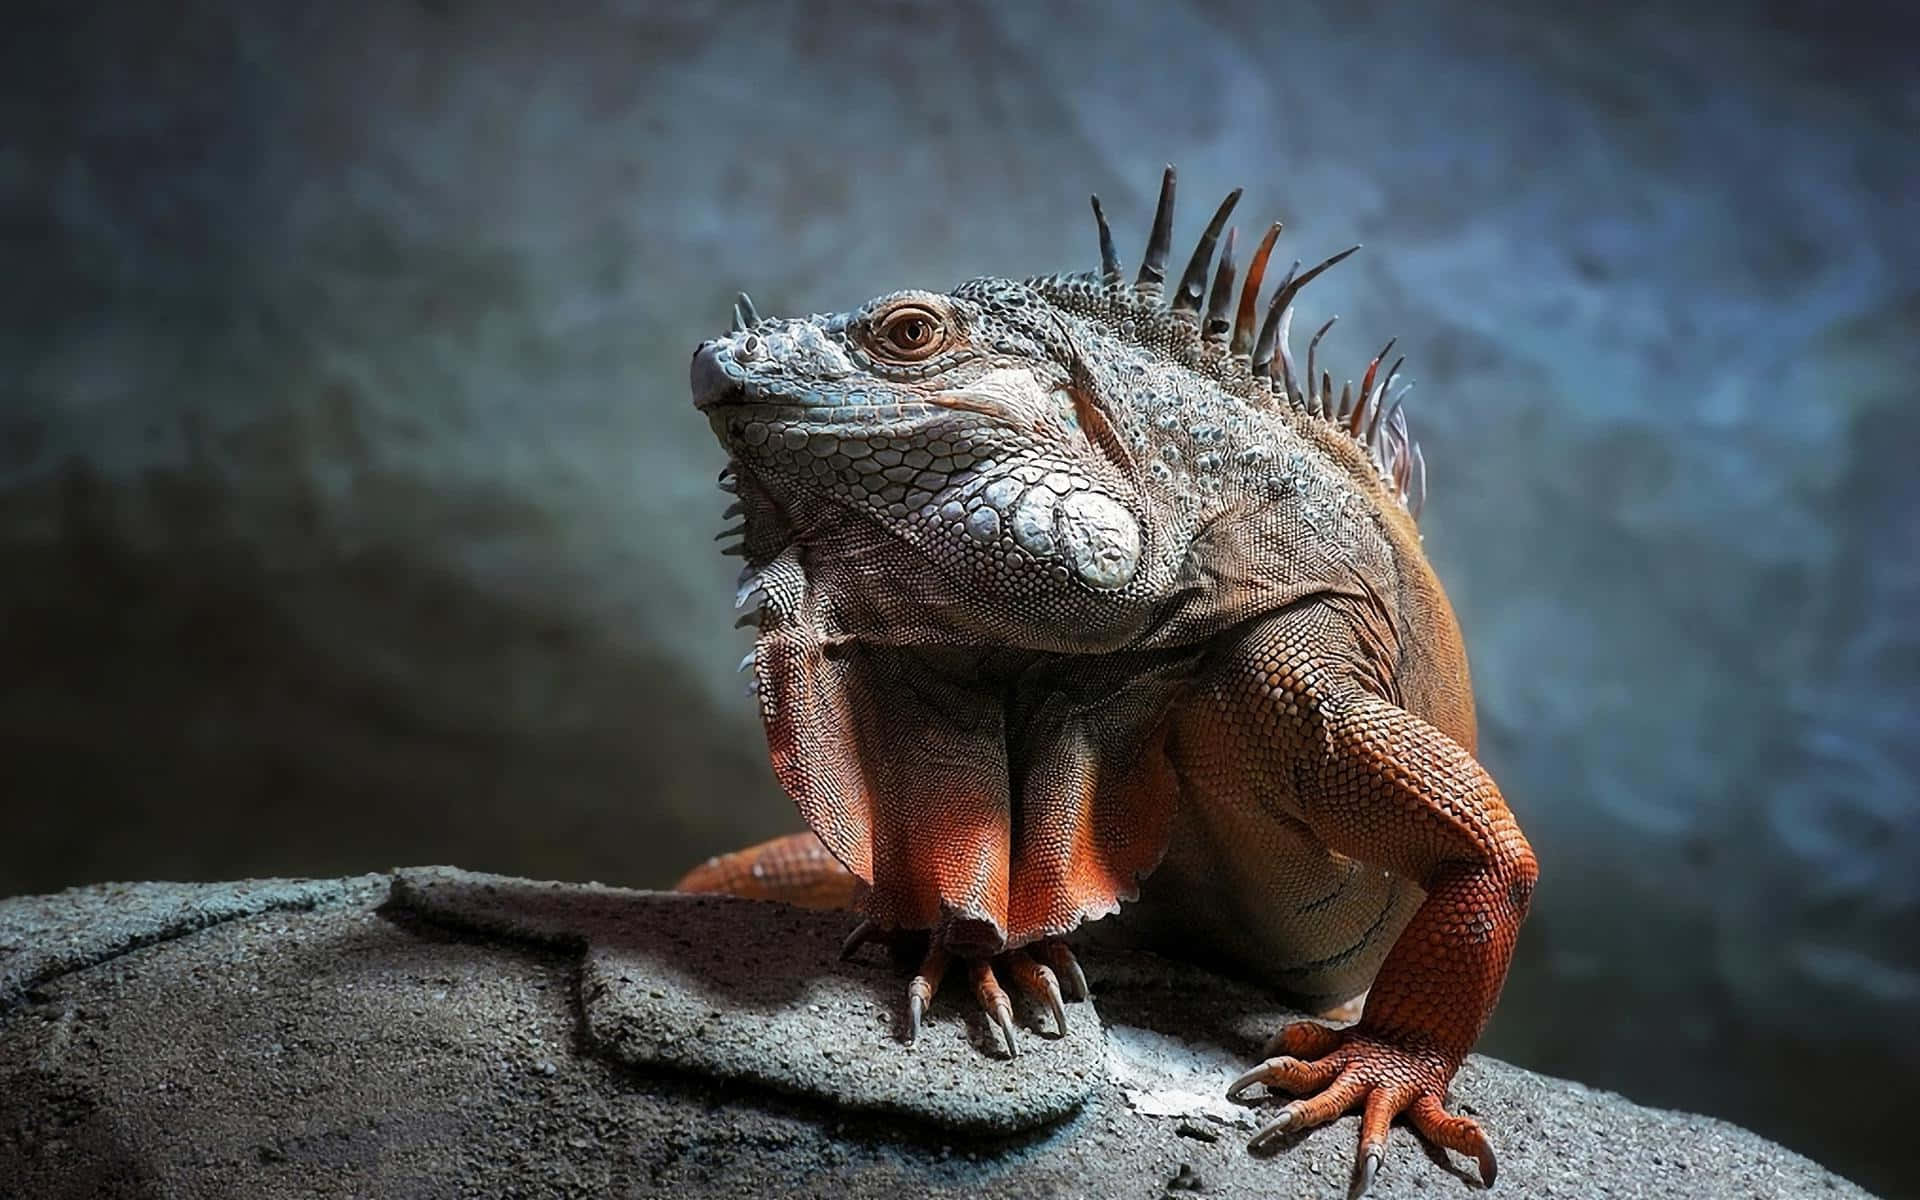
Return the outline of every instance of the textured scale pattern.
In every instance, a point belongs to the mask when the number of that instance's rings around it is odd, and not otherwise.
[[[683,876],[678,891],[721,893],[753,899],[777,900],[810,908],[835,909],[850,907],[856,898],[855,877],[840,866],[815,834],[808,832],[786,835],[744,850],[711,858]]]
[[[848,952],[872,936],[914,940],[923,958],[906,991],[909,1036],[949,975],[963,983],[1017,1051],[1008,984],[1043,1000],[1061,1028],[1085,980],[1061,937],[1092,918],[1120,919],[1179,953],[1217,959],[1322,1012],[1366,997],[1350,1029],[1299,1023],[1277,1034],[1275,1055],[1232,1085],[1295,1092],[1255,1139],[1363,1111],[1353,1195],[1366,1191],[1383,1161],[1387,1126],[1400,1115],[1433,1144],[1473,1155],[1491,1184],[1493,1152],[1476,1122],[1445,1112],[1446,1088],[1496,1004],[1538,868],[1496,785],[1477,762],[1470,682],[1458,628],[1413,524],[1426,490],[1425,459],[1409,435],[1391,342],[1337,398],[1318,353],[1325,323],[1295,360],[1290,326],[1299,289],[1350,252],[1287,275],[1261,300],[1279,225],[1269,227],[1239,280],[1229,195],[1167,296],[1175,178],[1169,168],[1139,272],[1126,280],[1098,200],[1099,272],[1025,280],[974,279],[948,292],[898,291],[843,315],[763,319],[742,295],[731,335],[702,344],[692,365],[693,397],[732,459],[720,485],[735,496],[727,551],[745,558],[737,604],[757,636],[747,661],[776,773],[811,831],[707,862],[681,885],[863,911]]]

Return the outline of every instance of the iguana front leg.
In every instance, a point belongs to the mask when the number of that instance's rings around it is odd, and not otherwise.
[[[926,1009],[948,974],[963,975],[977,1003],[999,1028],[1010,1056],[1018,1051],[1012,1004],[1002,981],[1044,1004],[1064,1034],[1064,995],[1086,999],[1084,977],[1065,946],[1010,925],[1009,883],[1015,866],[1004,707],[999,692],[975,678],[968,661],[823,635],[815,611],[798,607],[763,629],[752,663],[775,772],[839,872],[811,852],[804,837],[781,839],[720,860],[690,875],[681,887],[777,896],[843,894],[867,916],[846,942],[849,955],[870,937],[914,939],[925,930],[925,956],[907,987],[905,1036],[916,1038]],[[777,887],[762,887],[762,875],[783,877]]]
[[[1291,1025],[1278,1037],[1282,1053],[1234,1082],[1231,1097],[1259,1082],[1301,1095],[1255,1136],[1255,1145],[1287,1130],[1320,1124],[1365,1104],[1353,1193],[1364,1192],[1383,1158],[1389,1124],[1402,1112],[1430,1142],[1477,1157],[1485,1184],[1494,1181],[1495,1160],[1485,1137],[1472,1119],[1448,1115],[1443,1106],[1448,1084],[1485,1025],[1501,989],[1538,872],[1533,854],[1492,780],[1465,749],[1429,723],[1376,694],[1362,679],[1383,677],[1377,669],[1360,672],[1337,634],[1346,617],[1334,605],[1314,605],[1262,622],[1214,667],[1201,704],[1181,724],[1182,767],[1202,795],[1241,796],[1270,809],[1277,819],[1302,823],[1325,848],[1418,882],[1426,899],[1385,958],[1357,1024],[1339,1032],[1310,1022]]]

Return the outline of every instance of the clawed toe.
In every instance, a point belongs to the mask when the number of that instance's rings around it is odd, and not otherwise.
[[[1326,1123],[1364,1103],[1358,1149],[1348,1195],[1354,1200],[1369,1192],[1384,1160],[1389,1127],[1401,1114],[1429,1144],[1476,1158],[1484,1185],[1491,1186],[1497,1170],[1492,1150],[1476,1121],[1446,1113],[1442,1100],[1456,1063],[1437,1062],[1379,1036],[1299,1022],[1284,1028],[1269,1046],[1285,1052],[1267,1059],[1229,1084],[1227,1098],[1240,1101],[1255,1084],[1299,1096],[1278,1109],[1250,1140],[1249,1148],[1259,1150],[1283,1134]]]
[[[1020,1052],[1012,1001],[995,968],[1003,967],[1013,988],[1048,1010],[1058,1037],[1067,1034],[1066,999],[1061,985],[1076,1001],[1090,998],[1086,978],[1070,949],[1063,942],[1047,941],[1026,949],[1010,951],[991,958],[966,960],[970,987],[977,1003],[999,1031],[1010,1057]],[[951,960],[950,952],[937,944],[929,949],[907,987],[907,1043],[917,1040],[927,1010],[942,981]],[[863,921],[843,944],[843,958],[851,955],[865,942],[879,935],[871,922]]]
[[[925,1011],[942,980],[949,961],[948,953],[943,947],[933,946],[929,950],[922,963],[908,984],[908,1028],[907,1041],[911,1043],[917,1040]]]
[[[1000,1030],[1010,1057],[1018,1055],[1018,1045],[1014,1027],[1011,1002],[995,975],[991,960],[981,959],[968,963],[974,995],[982,1010],[988,1014]]]
[[[864,918],[843,941],[840,952],[841,961],[849,961],[865,943],[880,936],[879,925],[871,918]]]
[[[1306,1062],[1287,1055],[1269,1059],[1240,1076],[1228,1087],[1227,1098],[1238,1101],[1247,1090],[1256,1084],[1264,1085],[1271,1090],[1277,1087],[1294,1094],[1301,1094],[1325,1086],[1339,1074],[1339,1064],[1327,1062]]]
[[[1053,1018],[1058,1035],[1063,1036],[1067,1033],[1067,1020],[1060,988],[1054,972],[1023,951],[1014,951],[1004,957],[1016,986],[1027,995],[1045,1004]]]
[[[1369,1191],[1374,1181],[1383,1156],[1379,1151],[1366,1153],[1357,1163],[1350,1183],[1347,1200],[1361,1200]]]
[[[1294,1108],[1291,1104],[1282,1108],[1275,1117],[1260,1127],[1251,1137],[1248,1144],[1250,1150],[1260,1150],[1274,1139],[1295,1127],[1296,1117]]]
[[[1066,942],[1055,939],[1039,943],[1035,948],[1035,953],[1049,965],[1053,973],[1058,979],[1067,981],[1071,989],[1070,998],[1079,1001],[1090,1000],[1091,995],[1087,980],[1076,957]]]
[[[1415,1101],[1407,1114],[1410,1121],[1421,1135],[1434,1145],[1472,1157],[1476,1160],[1484,1186],[1492,1187],[1497,1173],[1497,1162],[1491,1146],[1477,1122],[1470,1118],[1448,1114],[1438,1098],[1429,1094]]]

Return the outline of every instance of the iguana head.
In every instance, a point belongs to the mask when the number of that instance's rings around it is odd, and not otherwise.
[[[982,278],[945,293],[906,290],[877,298],[850,313],[801,319],[758,319],[743,305],[739,329],[698,349],[692,370],[695,399],[733,459],[751,565],[799,540],[818,561],[860,562],[879,572],[915,576],[895,581],[927,620],[958,632],[974,625],[1005,635],[1009,618],[1028,626],[1031,639],[1057,642],[1105,612],[1115,621],[1143,601],[1148,515],[1108,416],[1076,375],[1076,353],[1060,313],[1033,285]]]
[[[1278,225],[1273,226],[1250,266],[1236,309],[1232,232],[1215,271],[1214,255],[1237,191],[1214,214],[1169,303],[1160,298],[1172,225],[1173,174],[1169,168],[1140,275],[1125,282],[1097,199],[1103,271],[1028,280],[976,279],[947,292],[901,291],[878,297],[850,313],[764,319],[742,295],[731,334],[700,344],[691,367],[694,400],[733,459],[722,485],[737,492],[746,571],[741,598],[777,596],[783,554],[811,587],[866,613],[840,611],[834,624],[863,638],[1088,652],[1119,644],[1152,619],[1179,590],[1191,532],[1209,501],[1273,466],[1268,410],[1320,399],[1294,389],[1286,336],[1294,294],[1344,253],[1305,273],[1288,272],[1256,334],[1256,302]],[[1380,446],[1375,461],[1404,494],[1417,461],[1370,368],[1358,407],[1349,403],[1356,436]]]

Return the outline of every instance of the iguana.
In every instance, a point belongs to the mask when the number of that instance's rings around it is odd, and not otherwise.
[[[731,334],[699,345],[690,368],[694,401],[725,448],[743,570],[737,605],[759,632],[748,662],[776,774],[811,830],[697,868],[681,885],[863,909],[850,947],[876,932],[926,931],[925,959],[907,987],[909,1037],[952,962],[1016,1051],[1003,977],[1042,1000],[1064,1027],[1060,977],[1080,996],[1086,983],[1060,936],[1137,898],[1128,914],[1269,983],[1316,1012],[1366,993],[1359,1021],[1345,1030],[1303,1021],[1280,1030],[1265,1061],[1230,1085],[1234,1099],[1257,1083],[1299,1095],[1255,1134],[1254,1143],[1364,1107],[1352,1192],[1370,1187],[1396,1115],[1434,1144],[1474,1156],[1490,1186],[1496,1159],[1477,1122],[1444,1111],[1446,1088],[1494,1007],[1538,873],[1533,854],[1495,784],[1475,758],[1475,718],[1459,628],[1414,526],[1426,478],[1384,349],[1336,399],[1312,334],[1302,372],[1289,345],[1295,296],[1352,249],[1286,278],[1260,303],[1279,223],[1265,231],[1236,296],[1234,191],[1215,211],[1170,298],[1163,298],[1176,179],[1167,168],[1142,265],[1128,282],[1098,197],[1099,273],[970,280],[950,292],[898,291],[842,315],[765,319],[742,294]]]

